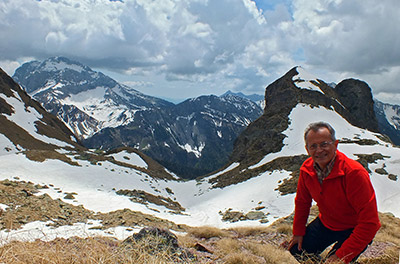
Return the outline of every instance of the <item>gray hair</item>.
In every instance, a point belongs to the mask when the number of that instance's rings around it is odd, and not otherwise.
[[[335,132],[335,131],[331,125],[325,122],[320,121],[322,122],[317,122],[309,124],[307,128],[306,128],[304,133],[304,137],[305,143],[308,134],[311,130],[315,132],[316,132],[321,128],[326,128],[329,130],[331,137],[332,141],[336,141]]]

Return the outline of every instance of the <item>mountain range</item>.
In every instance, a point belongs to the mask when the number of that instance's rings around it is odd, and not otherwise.
[[[144,226],[160,226],[180,232],[186,226],[210,226],[224,228],[248,226],[266,226],[285,218],[289,226],[293,210],[299,166],[306,157],[304,147],[303,132],[308,123],[320,120],[329,121],[336,130],[340,151],[357,160],[368,169],[377,196],[378,208],[387,221],[399,217],[400,183],[398,178],[400,149],[391,143],[388,137],[379,133],[379,121],[373,115],[374,104],[369,86],[358,80],[345,80],[334,87],[326,88],[324,82],[313,77],[297,66],[265,89],[266,106],[262,115],[248,125],[235,142],[230,161],[219,171],[193,180],[183,180],[146,155],[134,148],[124,147],[108,151],[87,149],[65,124],[49,113],[0,69],[0,186],[2,195],[0,203],[0,235],[3,245],[15,241],[52,241],[59,238],[93,237],[104,236],[122,241],[134,235]],[[346,93],[363,95],[363,101],[354,103],[349,99]],[[383,245],[375,242],[371,248],[376,249]],[[264,239],[264,235],[258,234],[254,237]]]
[[[108,151],[88,149],[81,145],[79,140],[66,126],[34,100],[10,77],[0,70],[0,119],[1,123],[0,140],[0,180],[31,182],[41,187],[38,194],[46,194],[53,198],[97,212],[112,212],[118,210],[129,210],[138,211],[172,221],[177,224],[185,224],[193,226],[206,225],[229,227],[240,225],[260,225],[267,224],[292,213],[299,167],[306,158],[303,136],[304,129],[311,122],[323,120],[329,122],[336,130],[340,151],[357,160],[367,168],[376,191],[379,212],[390,212],[399,218],[400,186],[398,172],[400,168],[400,149],[393,144],[390,139],[379,132],[379,122],[374,114],[374,104],[370,87],[363,81],[352,79],[344,80],[334,87],[313,76],[300,67],[296,67],[268,86],[265,91],[265,109],[261,116],[249,124],[236,140],[229,161],[217,172],[192,180],[182,180],[148,156],[133,148],[126,147]],[[3,203],[4,210],[22,210],[23,206],[12,207]],[[126,226],[121,222],[126,235],[133,226]],[[116,229],[106,231],[115,235],[122,233]],[[42,227],[41,234],[52,230]],[[101,221],[88,226],[100,226]],[[51,223],[55,218],[45,218]]]
[[[229,91],[220,96],[212,95],[189,99],[176,105],[158,98],[149,96],[120,83],[105,75],[75,61],[62,57],[53,57],[41,62],[35,61],[26,63],[16,70],[13,79],[19,83],[28,94],[40,102],[45,109],[62,120],[78,139],[88,148],[107,150],[123,147],[132,147],[146,154],[181,177],[190,179],[210,173],[225,165],[230,158],[235,159],[236,151],[232,154],[234,142],[238,138],[238,145],[241,146],[239,135],[251,122],[261,117],[263,110],[273,114],[274,121],[270,118],[271,126],[276,130],[288,114],[291,105],[310,97],[289,89],[268,89],[269,93],[279,92],[268,99],[268,95],[246,95]],[[376,100],[371,101],[370,90],[357,87],[362,83],[357,80],[348,80],[338,84],[321,82],[324,90],[332,97],[328,103],[325,98],[311,99],[313,104],[334,107],[354,125],[380,132],[389,137],[394,144],[400,145],[399,106],[385,104]],[[351,113],[359,109],[366,109],[361,105],[368,103],[368,112]],[[268,110],[264,110],[268,100]],[[260,147],[264,142],[256,142]],[[242,154],[250,157],[247,152]],[[272,132],[268,131],[263,137]],[[252,130],[251,126],[245,130]]]
[[[13,79],[20,84],[27,93],[42,104],[46,110],[60,118],[88,148],[108,150],[120,147],[131,147],[139,150],[151,157],[170,170],[184,178],[192,178],[212,172],[226,163],[233,148],[233,142],[249,123],[261,116],[262,112],[260,105],[247,98],[230,93],[226,93],[220,97],[213,95],[189,99],[176,105],[161,99],[145,95],[81,64],[63,57],[53,57],[41,62],[35,61],[24,64],[16,70]]]

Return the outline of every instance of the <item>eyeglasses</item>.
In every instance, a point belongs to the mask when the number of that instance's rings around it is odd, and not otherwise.
[[[308,149],[313,151],[317,149],[318,147],[318,146],[322,149],[328,149],[331,144],[333,144],[333,142],[331,141],[325,141],[319,144],[313,144],[309,146],[308,145]]]

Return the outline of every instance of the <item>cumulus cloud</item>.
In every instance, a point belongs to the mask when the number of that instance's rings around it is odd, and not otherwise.
[[[397,26],[400,22],[400,17],[397,13],[400,9],[400,2],[396,0],[379,1],[375,0],[357,0],[353,1],[335,0],[328,1],[312,0],[294,0],[294,23],[304,36],[302,45],[305,51],[308,63],[315,65],[328,66],[331,70],[352,72],[358,74],[371,74],[385,71],[388,67],[400,64],[399,38]]]
[[[129,76],[122,81],[149,83],[154,95],[158,92],[172,95],[165,89],[156,91],[161,87],[174,87],[173,92],[180,95],[191,96],[209,93],[222,93],[228,89],[250,93],[263,93],[263,88],[296,65],[301,65],[312,72],[323,73],[326,81],[338,81],[343,77],[354,77],[366,80],[377,93],[395,93],[397,88],[394,83],[400,81],[397,73],[400,59],[398,25],[400,19],[397,12],[400,8],[399,0],[355,0],[351,1],[337,0],[273,0],[269,1],[247,0],[170,0],[158,1],[138,0],[122,1],[100,0],[2,0],[0,4],[0,66],[9,70],[28,58],[43,59],[53,56],[66,56],[98,69]]]
[[[379,1],[375,0],[357,0],[353,1],[335,0],[326,1],[314,0],[293,0],[293,25],[303,37],[301,46],[304,51],[307,64],[314,68],[321,68],[332,73],[329,76],[352,77],[360,78],[368,82],[376,94],[381,93],[392,93],[398,91],[399,75],[393,74],[400,65],[400,50],[398,49],[400,42],[398,26],[400,19],[398,12],[400,8],[400,2],[396,0]]]

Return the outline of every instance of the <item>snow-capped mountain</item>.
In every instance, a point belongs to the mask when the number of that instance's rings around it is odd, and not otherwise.
[[[240,92],[236,93],[229,90],[222,95],[220,96],[232,95],[248,99],[256,103],[263,109],[264,109],[265,105],[265,100],[263,95],[258,94],[254,94],[246,95]]]
[[[63,122],[53,115],[47,112],[38,102],[34,100],[16,83],[4,72],[0,68],[0,155],[5,155],[9,154],[24,157],[34,161],[59,160],[73,166],[80,166],[76,160],[84,159],[95,164],[102,161],[107,161],[111,163],[115,163],[122,167],[131,167],[128,164],[115,161],[114,156],[122,155],[120,152],[126,153],[127,156],[135,157],[134,160],[141,160],[140,164],[146,164],[138,166],[140,172],[146,173],[148,177],[171,179],[177,178],[168,172],[161,166],[145,155],[136,150],[127,148],[116,150],[106,153],[100,153],[92,152],[84,147],[71,131],[67,128]]]
[[[230,162],[220,172],[196,180],[180,181],[159,165],[154,170],[155,162],[130,148],[97,156],[90,152],[77,153],[73,147],[56,151],[74,162],[65,162],[57,157],[33,160],[22,154],[26,148],[17,139],[10,139],[12,133],[5,131],[2,123],[0,134],[2,149],[0,153],[0,180],[6,179],[30,182],[51,187],[40,190],[40,194],[46,193],[51,197],[98,212],[109,212],[121,209],[138,211],[172,221],[178,224],[185,224],[193,226],[208,225],[220,227],[228,227],[248,225],[265,225],[281,217],[291,214],[294,208],[294,198],[296,187],[296,178],[299,166],[306,157],[303,138],[303,131],[310,122],[323,120],[332,124],[340,141],[339,150],[352,158],[359,160],[370,172],[371,179],[376,191],[378,208],[382,212],[390,212],[399,218],[400,182],[398,174],[400,170],[400,149],[385,141],[386,137],[374,131],[376,122],[365,123],[363,128],[354,124],[356,120],[355,116],[369,118],[370,106],[368,96],[361,105],[361,109],[354,109],[351,102],[341,99],[348,96],[339,91],[327,89],[324,82],[313,77],[300,68],[294,68],[281,78],[266,88],[267,101],[265,113],[258,119],[250,124],[246,130],[239,138]],[[31,126],[41,116],[19,96],[8,87],[19,87],[9,78],[0,78],[0,121],[8,120],[7,126]],[[357,91],[365,97],[370,89],[361,82],[349,80],[339,84],[339,89]],[[121,229],[108,229],[107,233],[122,239],[130,234],[132,226]],[[26,225],[23,232],[16,232],[15,235],[27,234],[31,238],[38,226]],[[54,231],[41,222],[40,234]],[[294,100],[279,101],[275,96],[287,95],[289,99],[294,96]],[[44,137],[42,133],[27,129],[28,133],[37,137]],[[227,218],[229,214],[241,215],[238,219]],[[74,199],[67,199],[65,193],[74,193]],[[85,225],[90,232],[94,224],[89,223]],[[7,237],[12,239],[13,233],[7,233]],[[95,227],[102,226],[97,221]],[[57,141],[57,145],[64,144]],[[151,175],[156,172],[160,175]]]
[[[37,100],[42,103],[45,108],[65,122],[68,127],[81,139],[87,138],[106,127],[115,127],[130,123],[134,118],[135,112],[155,108],[172,106],[173,104],[158,98],[145,95],[127,86],[120,84],[111,78],[99,72],[94,71],[88,67],[77,62],[63,57],[53,57],[41,62],[35,61],[29,62],[24,64],[16,70],[13,79],[21,85],[27,93]]]
[[[209,173],[221,167],[227,162],[233,147],[233,143],[237,136],[254,120],[262,114],[262,109],[252,101],[232,95],[227,95],[220,97],[210,95],[190,99],[169,108],[136,112],[135,120],[126,125],[114,128],[106,128],[84,141],[85,145],[91,148],[103,148],[108,149],[123,146],[130,146],[139,149],[172,171],[185,178],[192,178]]]
[[[383,103],[375,99],[375,104],[374,104],[376,116],[377,116],[380,131],[384,134],[388,136],[396,145],[400,145],[400,106],[391,104]]]
[[[220,97],[214,96],[203,96],[187,100],[177,105],[153,97],[147,96],[119,83],[99,72],[95,72],[88,67],[63,57],[54,57],[41,62],[35,61],[27,63],[18,68],[13,77],[32,97],[41,102],[46,109],[63,120],[72,131],[78,136],[87,147],[97,149],[101,148],[107,150],[124,146],[136,148],[148,155],[175,173],[186,178],[192,178],[209,173],[221,167],[227,162],[233,147],[234,140],[247,125],[262,114],[262,109],[255,103],[248,99],[228,94]]]

